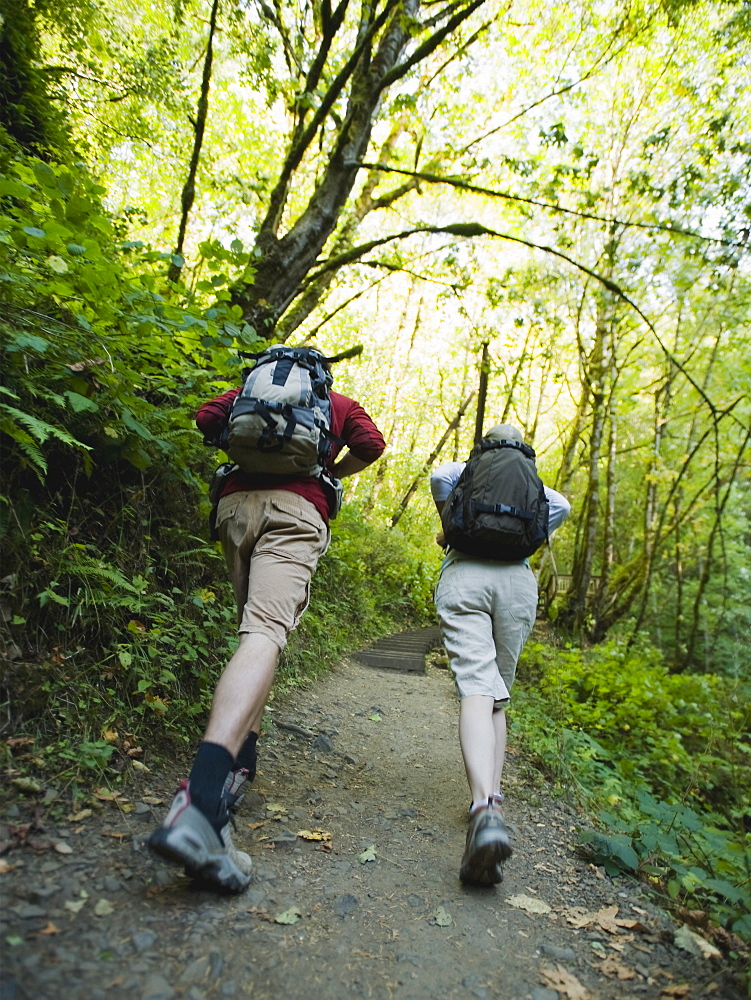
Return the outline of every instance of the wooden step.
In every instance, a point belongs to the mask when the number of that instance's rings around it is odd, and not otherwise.
[[[367,666],[379,669],[385,669],[411,673],[425,674],[425,659],[427,654],[441,646],[440,630],[437,625],[425,628],[408,630],[383,637],[364,649],[353,654],[353,659]]]

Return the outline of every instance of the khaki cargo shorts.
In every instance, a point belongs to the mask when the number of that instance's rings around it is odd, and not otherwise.
[[[435,594],[435,600],[443,639],[461,698],[473,695],[492,696],[498,709],[508,704],[519,657],[535,621],[538,595],[536,580],[528,564],[464,558],[459,557],[443,566]]]
[[[221,498],[217,510],[217,529],[231,577],[237,605],[238,632],[243,633],[263,633],[284,650],[289,633],[296,627],[309,602],[310,582],[319,560],[329,545],[330,531],[312,502],[288,490],[275,489],[237,492]]]

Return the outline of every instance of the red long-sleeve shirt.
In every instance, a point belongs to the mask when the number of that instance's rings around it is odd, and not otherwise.
[[[371,418],[358,402],[331,390],[331,432],[345,444],[355,457],[369,464],[375,461],[385,449],[384,438]],[[239,491],[266,489],[285,489],[302,496],[314,504],[324,520],[328,524],[328,502],[324,488],[317,478],[308,477],[280,482],[278,477],[270,475],[250,474],[237,471],[229,476],[222,491],[222,496]],[[217,437],[225,424],[234,400],[240,391],[237,387],[202,405],[196,416],[197,425],[207,438]],[[331,468],[342,446],[333,440],[328,464]]]

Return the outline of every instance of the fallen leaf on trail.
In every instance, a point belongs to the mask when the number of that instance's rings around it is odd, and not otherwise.
[[[551,912],[551,906],[542,900],[541,900],[521,894],[507,898],[507,902],[512,906],[532,913],[545,914]]]
[[[11,784],[22,792],[39,793],[43,791],[43,786],[41,782],[34,778],[24,776],[12,779]]]
[[[311,841],[326,841],[331,840],[332,834],[318,828],[311,830],[302,830],[297,832],[297,836],[303,839]]]
[[[58,853],[64,855],[69,855],[73,853],[73,849],[70,845],[63,841],[59,841],[54,844],[54,850]]]
[[[121,840],[130,835],[126,832],[102,831],[101,835],[104,836],[121,839]]]
[[[263,821],[259,821],[245,824],[247,827],[252,830],[258,829],[264,827],[268,821],[264,820]]]
[[[374,713],[366,717],[370,721],[378,722],[382,721],[382,719],[381,715],[377,713]]]
[[[5,874],[12,870],[12,866],[4,860],[0,860],[0,874]]]
[[[439,906],[431,917],[431,923],[435,925],[443,927],[453,925],[453,919],[443,906]]]
[[[150,768],[137,759],[131,759],[130,763],[134,770],[141,772],[150,773]]]
[[[602,973],[611,978],[616,977],[620,980],[627,980],[635,978],[636,974],[634,970],[621,964],[615,956],[610,956],[596,966]]]
[[[5,940],[7,944],[11,947],[16,947],[22,945],[24,940],[21,936],[7,936]]]
[[[102,733],[103,739],[108,742],[115,742],[119,737],[119,733],[114,729],[105,729]]]
[[[667,998],[681,998],[681,1000],[690,1000],[690,985],[670,985],[661,989],[659,996],[659,1000],[667,1000]]]
[[[573,974],[569,973],[562,965],[558,964],[554,967],[544,967],[540,970],[545,984],[549,985],[570,1000],[588,1000],[589,994],[586,989]]]
[[[274,921],[280,924],[294,924],[298,922],[302,915],[301,911],[295,907],[292,907],[287,910],[275,916]]]
[[[36,741],[32,738],[26,737],[13,737],[6,740],[6,745],[11,748],[23,747],[33,745]]]
[[[50,920],[43,929],[39,931],[40,934],[45,935],[50,935],[60,933],[59,928]]]
[[[79,912],[87,902],[87,897],[79,900],[73,901],[69,900],[64,903],[64,908],[74,914],[78,914]]]
[[[79,822],[91,816],[93,811],[89,808],[85,808],[75,813],[68,815],[67,819],[71,822]]]
[[[249,908],[246,912],[261,919],[265,920],[269,922],[274,922],[275,918],[270,915],[267,910],[262,908],[254,907],[253,908]]]
[[[98,788],[93,791],[93,796],[100,801],[115,801],[117,798],[122,797],[122,793],[118,791],[114,791],[104,788]]]
[[[315,850],[320,851],[326,853],[332,853],[333,845],[329,842],[323,842],[316,846]]]
[[[111,902],[103,898],[99,900],[94,909],[95,915],[101,917],[110,915],[114,912],[115,908]]]
[[[640,921],[629,919],[617,918],[618,906],[614,905],[595,911],[587,911],[574,907],[567,913],[566,918],[571,925],[578,929],[584,928],[595,924],[610,934],[619,934],[624,929],[646,930],[644,926]]]
[[[143,796],[141,800],[144,803],[148,805],[161,805],[164,803],[164,799],[159,797],[153,796]]]
[[[375,845],[371,845],[364,851],[357,856],[357,860],[362,864],[376,861],[376,854]]]
[[[675,934],[674,942],[677,947],[692,954],[706,958],[721,958],[721,952],[712,944],[704,938],[692,931],[686,925],[682,925]]]

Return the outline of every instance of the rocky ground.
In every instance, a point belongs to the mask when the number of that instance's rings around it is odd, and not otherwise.
[[[254,855],[254,879],[244,895],[226,898],[197,888],[179,871],[151,858],[144,842],[163,815],[188,762],[165,769],[133,770],[126,786],[96,788],[85,806],[67,813],[53,802],[35,805],[33,798],[6,798],[0,831],[4,852],[0,861],[2,972],[1,1000],[156,1000],[252,997],[256,1000],[366,997],[429,1000],[460,997],[504,1000],[741,999],[740,988],[725,961],[665,915],[634,881],[609,878],[574,850],[580,819],[568,806],[550,796],[511,740],[506,809],[515,847],[502,885],[484,889],[463,888],[458,878],[468,803],[456,732],[456,703],[449,674],[435,667],[424,676],[375,670],[347,660],[322,681],[275,704],[269,733],[262,737],[260,770],[254,789],[238,817],[236,844]]]

